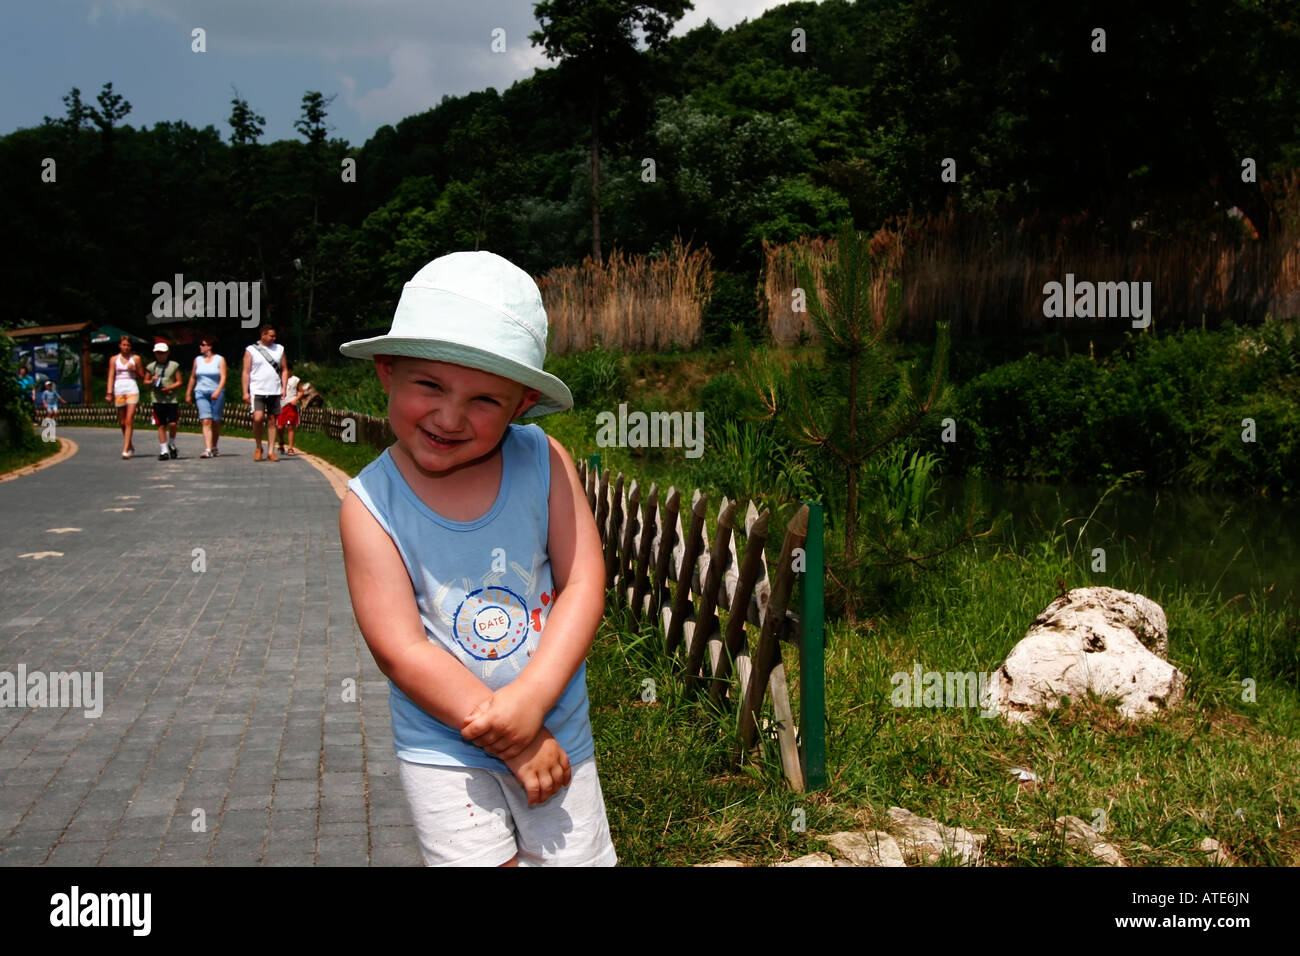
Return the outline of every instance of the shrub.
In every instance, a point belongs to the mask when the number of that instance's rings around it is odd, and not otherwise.
[[[14,451],[31,450],[39,446],[39,439],[31,424],[32,402],[18,385],[18,368],[13,356],[14,342],[6,335],[0,334],[0,446]]]
[[[750,337],[760,335],[762,328],[759,312],[758,288],[755,278],[745,274],[722,271],[715,273],[712,293],[704,309],[701,320],[705,345],[720,345],[728,341],[737,327]]]
[[[546,364],[547,370],[561,379],[570,388],[576,408],[603,407],[625,399],[630,379],[627,363],[620,350],[597,347],[567,356],[551,357]]]

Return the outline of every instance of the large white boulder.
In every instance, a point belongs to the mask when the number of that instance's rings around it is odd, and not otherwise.
[[[1055,709],[1063,696],[1077,701],[1091,694],[1118,699],[1118,713],[1129,719],[1141,719],[1178,704],[1184,695],[1185,676],[1164,659],[1168,652],[1168,631],[1164,610],[1144,596],[1106,587],[1074,589],[1051,603],[1034,622],[1026,636],[1014,648],[990,679],[990,708],[1012,722],[1029,722],[1037,709]]]

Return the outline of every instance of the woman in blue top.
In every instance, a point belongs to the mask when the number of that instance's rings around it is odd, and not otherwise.
[[[200,458],[213,458],[219,456],[218,445],[224,400],[224,390],[227,374],[227,364],[223,357],[214,353],[215,336],[205,335],[200,341],[200,355],[195,359],[187,390],[186,403],[196,403],[205,442],[205,450]]]

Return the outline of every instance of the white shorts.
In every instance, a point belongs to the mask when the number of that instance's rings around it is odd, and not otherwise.
[[[399,759],[401,778],[427,866],[500,866],[518,855],[518,866],[616,866],[617,858],[610,835],[594,757],[573,766],[571,783],[542,805],[529,806],[526,792],[512,774],[474,768],[422,765]]]

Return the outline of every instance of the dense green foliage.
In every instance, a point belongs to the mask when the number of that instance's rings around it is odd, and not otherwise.
[[[1141,216],[1160,235],[1206,219],[1207,210],[1240,207],[1265,235],[1277,227],[1263,179],[1300,159],[1300,26],[1294,5],[1250,0],[1167,0],[1146,4],[1083,0],[1066,10],[1023,0],[868,0],[786,4],[724,32],[711,23],[659,43],[683,4],[601,1],[615,23],[653,27],[654,50],[590,59],[613,39],[573,34],[581,9],[553,2],[541,32],[564,62],[509,87],[447,98],[356,145],[326,137],[330,97],[312,90],[302,97],[299,141],[260,142],[263,119],[235,91],[228,136],[178,120],[135,129],[127,96],[107,83],[92,106],[74,89],[65,99],[66,115],[0,138],[7,225],[25,240],[0,262],[0,279],[12,294],[6,324],[96,320],[142,329],[155,283],[179,273],[200,281],[263,280],[263,316],[290,323],[302,302],[309,329],[384,325],[404,280],[432,256],[459,248],[492,248],[535,272],[579,259],[593,248],[591,146],[598,128],[601,167],[598,208],[605,246],[652,253],[679,236],[710,249],[718,268],[744,278],[719,282],[710,322],[724,338],[731,323],[749,324],[745,297],[760,264],[761,243],[830,232],[847,216],[871,230],[888,217],[952,208],[969,224],[987,215],[1009,224],[1083,222],[1119,250],[1140,239],[1126,225]],[[573,84],[616,66],[618,77],[595,102]],[[1243,156],[1258,160],[1260,184],[1241,182]],[[1092,52],[1091,30],[1106,24],[1107,52]],[[940,160],[955,159],[957,182],[940,179]],[[355,183],[340,175],[344,158],[356,159]],[[55,181],[42,180],[46,157],[55,160]]]
[[[1229,327],[1216,332],[1184,332],[1163,337],[1133,336],[1128,348],[1099,363],[1077,355],[1062,360],[1030,356],[989,370],[963,385],[956,402],[957,442],[928,444],[957,471],[1033,480],[1102,481],[1132,471],[1142,471],[1151,483],[1248,492],[1258,490],[1295,494],[1300,476],[1300,347],[1294,323],[1271,322],[1249,332]],[[1256,441],[1242,441],[1246,418],[1254,420]]]
[[[19,370],[13,356],[14,342],[7,336],[0,333],[0,445],[7,453],[20,454],[33,452],[41,443],[31,425],[32,399],[20,386],[18,380]]]

